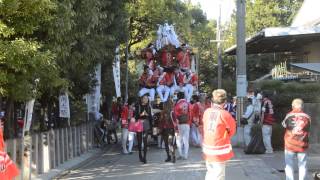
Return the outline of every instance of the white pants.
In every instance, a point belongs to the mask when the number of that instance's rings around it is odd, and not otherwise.
[[[266,149],[266,153],[272,153],[273,151],[272,145],[271,142],[272,130],[272,126],[270,125],[263,125],[262,127],[263,141]]]
[[[192,123],[190,132],[191,136],[191,142],[195,145],[201,145],[201,140],[202,142],[200,132],[198,128],[194,123],[193,125]]]
[[[161,102],[166,102],[168,99],[169,95],[173,96],[175,92],[176,87],[174,86],[170,87],[163,85],[159,85],[157,88],[157,92],[160,98]]]
[[[248,125],[250,124],[244,126],[244,138],[245,146],[247,147],[249,144],[251,140],[251,134],[250,136],[252,125]]]
[[[139,97],[141,97],[146,94],[149,94],[150,101],[154,101],[155,95],[155,89],[153,88],[144,88],[140,89],[139,93]]]
[[[135,132],[130,132],[129,130],[128,137],[128,152],[131,153],[132,151],[134,141],[135,137]]]
[[[304,152],[297,152],[297,153],[286,150],[285,151],[285,164],[286,164],[285,168],[286,180],[294,180],[294,169],[295,161],[296,157],[298,161],[299,177],[299,180],[306,180],[307,178],[307,154]]]
[[[179,153],[180,157],[186,158],[186,159],[188,158],[189,142],[189,138],[190,128],[189,124],[179,124],[178,126],[178,130],[179,132],[177,136],[177,146]]]
[[[184,87],[185,99],[186,97],[187,102],[190,102],[193,94],[193,86],[190,84],[186,84]]]
[[[134,132],[129,132],[127,128],[122,128],[122,149],[123,153],[130,153],[132,150],[134,138]],[[127,147],[127,141],[128,143],[128,150]]]
[[[206,165],[207,171],[206,175],[205,180],[225,180],[225,174],[226,162],[210,162],[206,161]]]

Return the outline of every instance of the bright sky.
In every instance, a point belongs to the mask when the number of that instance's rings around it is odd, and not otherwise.
[[[195,4],[200,3],[201,6],[203,10],[207,15],[208,19],[217,19],[219,10],[219,2],[223,3],[222,4],[221,9],[221,15],[222,23],[226,22],[226,21],[230,20],[231,15],[236,6],[235,4],[235,0],[191,0],[191,2]]]

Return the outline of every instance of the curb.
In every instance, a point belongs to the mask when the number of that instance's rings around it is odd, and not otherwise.
[[[100,148],[95,148],[86,153],[81,155],[81,156],[75,158],[60,165],[56,168],[50,170],[49,172],[41,174],[34,178],[36,180],[57,180],[64,177],[72,171],[79,168],[84,165],[91,159],[93,159],[101,154],[101,153],[113,150],[114,148],[114,146],[110,146],[112,147]]]

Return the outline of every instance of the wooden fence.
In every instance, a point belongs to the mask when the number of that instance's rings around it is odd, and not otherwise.
[[[29,146],[31,151],[24,151],[30,153],[22,153],[21,148],[21,139],[11,139],[6,141],[6,149],[11,158],[20,168],[20,170],[22,166],[20,162],[24,162],[24,168],[21,179],[30,179],[35,176],[48,172],[52,169],[57,167],[67,161],[72,159],[85,153],[89,150],[93,148],[94,143],[93,130],[93,123],[87,123],[80,125],[76,126],[50,130],[50,131],[32,134],[29,137]],[[22,161],[22,157],[24,160]]]

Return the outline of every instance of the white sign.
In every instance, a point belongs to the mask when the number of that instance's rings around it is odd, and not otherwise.
[[[100,108],[101,90],[101,64],[97,64],[96,68],[95,69],[95,76],[96,84],[92,89],[92,91],[88,94],[86,96],[86,100],[88,111],[89,112],[99,112]]]
[[[59,117],[66,118],[70,118],[70,109],[68,95],[67,93],[64,94],[59,96]]]
[[[115,87],[117,97],[121,97],[121,92],[120,75],[120,62],[119,47],[117,47],[116,50],[116,54],[113,65],[113,72]]]
[[[31,99],[33,100],[29,100],[26,104],[25,111],[24,121],[25,120],[23,132],[25,132],[29,131],[31,126],[32,120],[33,109],[34,105],[35,99]]]
[[[237,97],[246,97],[247,93],[247,76],[245,75],[237,75]]]

